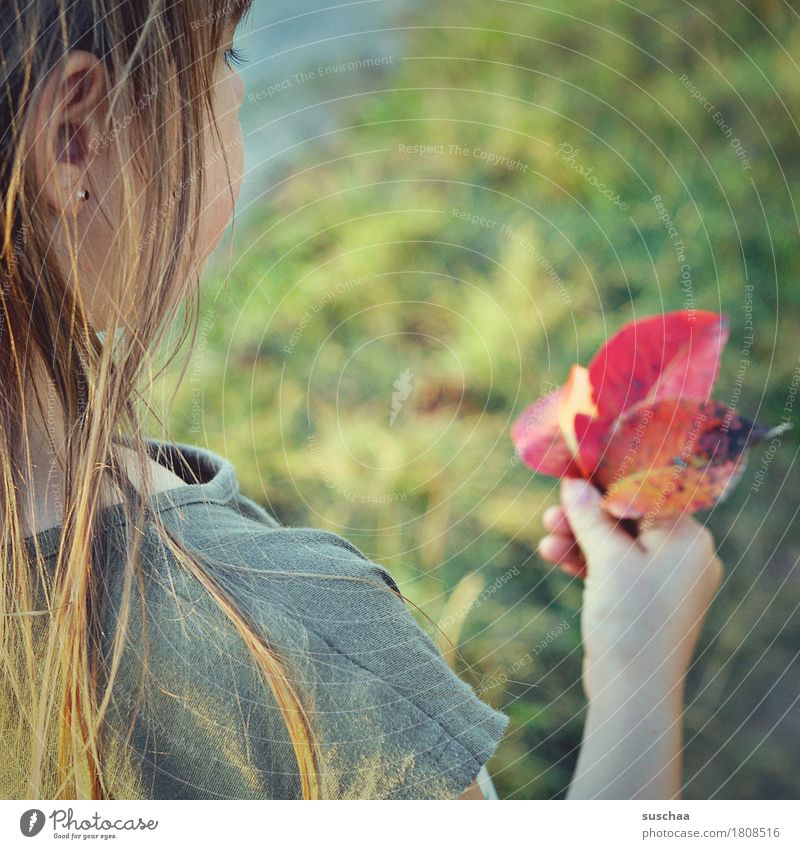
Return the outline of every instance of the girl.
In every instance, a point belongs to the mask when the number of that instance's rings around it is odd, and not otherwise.
[[[154,352],[184,303],[189,304],[178,348],[193,329],[199,275],[233,213],[242,175],[241,81],[233,68],[232,35],[248,4],[242,0],[33,0],[0,32],[2,252],[0,423],[2,540],[0,740],[3,756],[2,795],[11,798],[482,798],[493,793],[484,769],[508,722],[454,675],[408,611],[392,578],[339,535],[310,528],[286,528],[240,493],[231,463],[201,448],[143,437],[139,408]],[[582,621],[588,718],[571,797],[672,798],[679,794],[683,681],[708,606],[720,580],[721,569],[709,533],[690,518],[655,524],[633,539],[598,509],[599,492],[576,482],[564,482],[561,507],[548,511],[541,555],[586,579]]]

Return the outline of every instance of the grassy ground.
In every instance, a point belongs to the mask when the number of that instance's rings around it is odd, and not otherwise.
[[[797,416],[791,387],[798,367],[798,132],[794,107],[800,100],[800,26],[781,2],[661,4],[657,19],[622,2],[555,0],[537,4],[464,0],[431,5],[411,22],[403,55],[392,56],[391,69],[364,69],[314,80],[320,101],[337,97],[342,131],[302,145],[293,168],[273,173],[259,201],[238,224],[233,275],[210,274],[203,306],[201,340],[175,407],[174,436],[207,445],[234,460],[244,492],[266,505],[285,523],[337,530],[390,569],[406,592],[461,648],[456,667],[513,720],[510,732],[491,765],[502,797],[547,798],[564,794],[575,761],[585,705],[580,686],[579,586],[537,559],[542,510],[557,499],[553,481],[533,476],[515,461],[507,429],[525,404],[565,376],[572,361],[586,363],[604,338],[633,317],[692,306],[729,312],[733,329],[717,397],[768,423]],[[797,797],[796,764],[788,741],[800,734],[798,510],[797,434],[789,434],[771,455],[759,448],[737,492],[709,516],[728,570],[688,684],[686,797]]]

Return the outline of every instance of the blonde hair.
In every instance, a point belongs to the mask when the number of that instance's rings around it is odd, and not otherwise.
[[[55,787],[52,798],[110,798],[110,776],[106,774],[101,733],[121,660],[127,623],[138,585],[140,604],[146,605],[141,557],[142,528],[150,521],[176,559],[219,604],[250,651],[282,711],[295,752],[304,798],[319,797],[318,757],[306,699],[295,689],[288,663],[217,582],[203,561],[184,546],[149,509],[149,457],[140,417],[143,377],[154,378],[149,352],[157,348],[174,316],[171,304],[190,301],[172,360],[188,337],[197,337],[197,275],[187,282],[180,271],[196,250],[203,191],[203,120],[214,112],[211,93],[228,17],[250,4],[233,0],[128,0],[28,0],[22,13],[0,30],[0,67],[6,76],[0,101],[0,187],[3,204],[0,309],[0,533],[6,556],[0,591],[0,647],[4,687],[19,710],[13,733],[30,738],[30,797],[40,797],[47,786]],[[25,114],[51,68],[72,49],[89,50],[103,63],[109,87],[109,124],[95,143],[113,146],[120,162],[128,164],[119,178],[123,209],[142,208],[142,215],[120,221],[113,266],[103,273],[135,295],[136,328],[116,338],[117,316],[101,341],[88,320],[80,295],[53,258],[52,227],[37,201],[37,186],[26,161]],[[33,476],[26,427],[29,377],[37,361],[45,366],[67,434],[62,500],[64,521],[55,567],[50,576],[35,537],[35,567],[26,550],[19,491]],[[101,578],[95,544],[99,527],[98,481],[106,476],[121,493],[129,544],[124,567],[123,599],[106,669],[100,658]],[[125,470],[121,448],[135,452],[141,484],[134,488]],[[132,169],[148,175],[145,195],[136,198]],[[47,616],[32,616],[39,591],[43,592]],[[168,80],[178,98],[164,93]],[[75,269],[75,245],[70,243],[70,258]],[[169,165],[152,173],[154,162]]]

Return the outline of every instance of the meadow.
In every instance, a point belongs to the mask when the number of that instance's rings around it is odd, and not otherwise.
[[[796,105],[800,100],[800,28],[796,12],[778,0],[657,4],[639,9],[618,0],[522,2],[435,2],[393,21],[403,39],[391,58],[343,53],[340,61],[362,63],[301,81],[305,95],[336,113],[337,129],[314,134],[314,105],[307,109],[308,135],[289,160],[263,171],[235,225],[231,267],[219,257],[204,280],[199,337],[169,419],[174,439],[208,446],[233,461],[243,490],[288,525],[321,527],[340,533],[390,570],[406,594],[448,638],[429,626],[457,670],[490,702],[511,716],[511,728],[490,765],[501,798],[563,797],[574,767],[586,705],[580,682],[580,584],[538,558],[542,511],[557,500],[557,481],[531,474],[515,457],[509,427],[526,404],[563,381],[573,361],[586,364],[603,340],[628,320],[673,309],[705,309],[729,313],[732,331],[715,397],[766,423],[797,420],[800,230],[797,210],[800,151]],[[798,798],[796,742],[800,733],[800,591],[796,428],[773,445],[757,446],[737,491],[702,518],[714,531],[727,572],[688,680],[683,793],[688,798]],[[291,110],[292,86],[247,103],[250,126],[276,108]],[[171,367],[158,383],[168,388],[178,375]]]

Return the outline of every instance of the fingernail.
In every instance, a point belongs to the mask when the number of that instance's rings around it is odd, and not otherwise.
[[[565,478],[562,482],[562,492],[570,505],[580,507],[587,506],[596,501],[597,494],[593,487],[585,480],[574,478]]]

